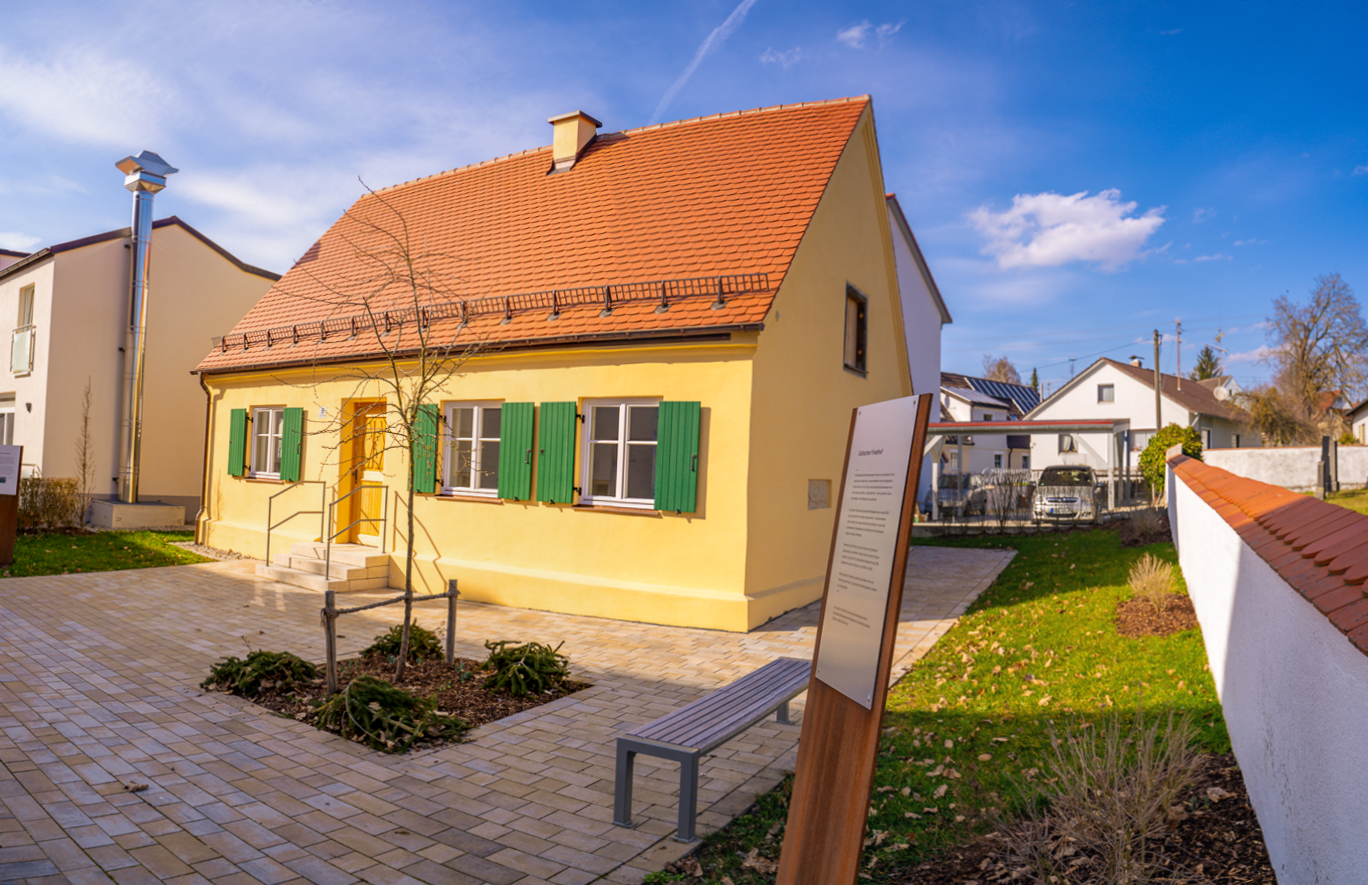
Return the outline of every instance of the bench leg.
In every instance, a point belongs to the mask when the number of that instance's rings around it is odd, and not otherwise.
[[[696,840],[695,828],[696,820],[700,754],[694,753],[680,760],[679,824],[676,837],[677,841],[688,843]]]
[[[618,826],[632,828],[631,813],[634,761],[636,752],[630,749],[624,741],[619,740],[617,744],[617,756],[613,823]]]
[[[789,704],[786,700],[778,706],[776,714],[776,722],[783,724],[792,724],[789,717]]]

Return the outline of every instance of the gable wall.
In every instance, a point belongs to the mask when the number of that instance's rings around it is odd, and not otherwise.
[[[25,271],[0,280],[0,342],[0,394],[13,394],[15,401],[15,424],[13,443],[24,447],[23,460],[26,465],[34,465],[46,475],[51,475],[44,460],[44,449],[48,434],[44,421],[48,389],[48,358],[52,340],[52,295],[56,278],[56,260],[49,258]],[[13,333],[18,325],[19,292],[29,285],[35,286],[34,322],[35,330],[33,373],[17,375],[9,371]]]
[[[891,237],[872,117],[867,111],[835,170],[767,318],[756,355],[751,430],[746,588],[753,605],[752,626],[821,596],[852,412],[855,407],[911,394]],[[843,368],[844,305],[847,282],[868,296],[868,374],[864,377]],[[830,507],[808,510],[808,480],[830,482]]]

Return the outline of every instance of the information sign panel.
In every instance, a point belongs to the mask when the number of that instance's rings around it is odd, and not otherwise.
[[[815,668],[815,677],[867,709],[872,709],[890,591],[917,416],[917,396],[860,407],[856,413],[842,493],[835,543],[829,567],[827,596],[822,611],[822,642]]]
[[[19,488],[22,447],[13,445],[0,445],[0,495],[17,495]]]

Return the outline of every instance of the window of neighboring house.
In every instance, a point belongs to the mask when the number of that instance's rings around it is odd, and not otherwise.
[[[949,469],[957,472],[959,469],[959,453],[956,451],[949,453]]]
[[[1097,391],[1098,396],[1097,401],[1100,403],[1107,403],[1114,402],[1114,384],[1098,384]]]
[[[586,413],[581,503],[589,505],[600,504],[650,509],[655,507],[655,482],[659,408],[655,401],[618,401],[586,404]]]
[[[1145,430],[1137,431],[1133,430],[1130,432],[1131,442],[1131,450],[1137,452],[1142,451],[1147,447],[1150,440],[1154,434],[1154,430]]]
[[[1212,429],[1204,429],[1201,431],[1202,445],[1204,450],[1212,447]]]
[[[251,475],[274,478],[280,477],[284,408],[277,406],[253,408],[251,414]]]
[[[33,324],[35,293],[35,285],[22,287],[19,294],[19,306],[15,329],[12,335],[11,362],[11,371],[15,374],[26,374],[31,372],[33,363],[34,337]]]
[[[990,412],[985,412],[982,417],[983,422],[990,422],[996,419],[995,418],[994,414]]]
[[[447,439],[443,469],[443,492],[497,496],[502,409],[501,404],[454,403],[446,405],[445,414]]]
[[[7,445],[13,445],[15,417],[15,398],[13,394],[0,396],[0,444]]]
[[[848,286],[846,291],[844,337],[844,364],[846,368],[862,373],[867,372],[867,298],[852,287]]]
[[[994,462],[993,464],[994,468],[1003,468],[1003,455],[999,453],[994,453]]]
[[[1076,453],[1076,443],[1072,434],[1064,433],[1060,433],[1058,439],[1058,453]]]
[[[1241,434],[1234,434],[1234,448],[1240,448],[1240,444]],[[1361,433],[1360,435],[1360,442],[1362,442]]]
[[[1025,470],[1030,468],[1030,455],[1023,455],[1021,459],[1021,469]]]

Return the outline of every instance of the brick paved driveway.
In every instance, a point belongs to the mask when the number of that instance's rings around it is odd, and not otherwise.
[[[611,826],[614,735],[628,726],[654,718],[779,655],[811,657],[818,606],[800,608],[746,635],[638,624],[461,603],[457,654],[481,658],[484,638],[564,641],[576,675],[595,685],[578,694],[478,729],[469,743],[397,758],[378,754],[225,695],[201,693],[196,687],[214,660],[252,648],[285,649],[321,661],[320,596],[252,577],[253,562],[240,561],[163,569],[0,580],[0,882],[239,883],[538,883],[633,882],[688,850],[672,840],[678,768],[639,756],[634,830]],[[920,656],[1006,565],[1012,553],[916,547],[912,552],[894,675]],[[705,833],[731,819],[793,766],[798,728],[769,721],[720,748],[701,766],[700,830]],[[343,618],[340,651],[353,654],[389,624],[388,615],[373,611]],[[419,606],[421,620],[439,625],[441,601]]]

